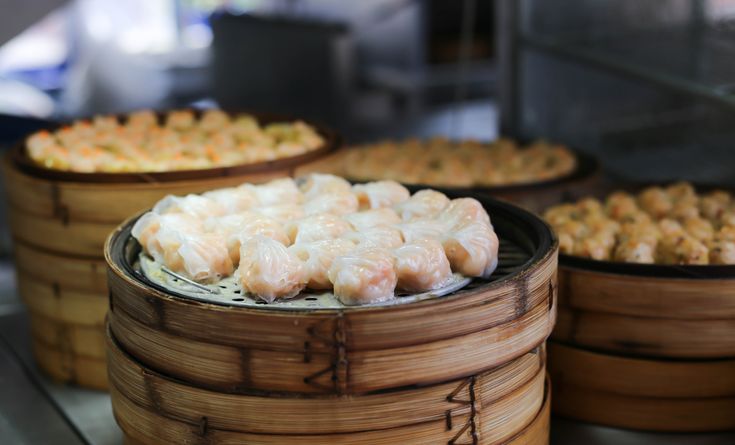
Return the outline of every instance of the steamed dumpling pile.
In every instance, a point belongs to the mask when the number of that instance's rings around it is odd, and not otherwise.
[[[395,292],[419,293],[443,287],[455,273],[471,277],[488,277],[497,266],[498,240],[487,213],[479,202],[470,198],[450,199],[440,192],[425,189],[411,195],[405,187],[391,180],[354,185],[337,176],[313,174],[296,182],[290,178],[276,180],[260,185],[247,184],[197,195],[167,196],[136,222],[131,233],[150,256],[170,269],[201,283],[214,283],[233,274],[246,293],[268,302],[297,295],[304,289],[331,290],[344,304],[355,305],[382,302],[395,298]]]

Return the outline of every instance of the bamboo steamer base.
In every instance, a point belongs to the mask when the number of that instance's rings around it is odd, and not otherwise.
[[[105,359],[81,356],[55,348],[34,340],[32,350],[37,364],[42,371],[53,380],[59,383],[76,385],[92,389],[103,390],[108,390],[108,378]]]
[[[663,432],[709,432],[731,430],[735,428],[735,360],[687,361],[652,360],[608,355],[575,348],[554,342],[549,342],[549,371],[554,387],[553,409],[556,414],[580,420],[614,427]]]
[[[340,397],[304,397],[262,393],[247,395],[215,393],[171,380],[145,368],[119,349],[115,341],[110,337],[109,350],[112,404],[116,419],[126,436],[126,443],[147,445],[175,443],[238,443],[254,445],[323,444],[459,444],[463,443],[502,444],[548,444],[549,395],[544,376],[542,355],[531,354],[508,365],[472,378],[435,386],[377,393],[373,395]],[[413,423],[400,426],[402,416]],[[523,369],[534,372],[530,379]],[[351,426],[360,430],[344,431]],[[355,421],[369,422],[358,426]]]
[[[192,438],[191,443],[220,443],[256,445],[296,445],[362,443],[374,445],[386,444],[417,445],[473,444],[492,445],[549,445],[551,392],[548,383],[543,405],[531,423],[513,437],[503,441],[474,441],[470,438],[462,441],[447,440],[443,437],[391,437],[377,441],[359,442],[346,442],[343,435],[317,436],[276,436],[256,435],[234,438],[222,436],[208,437],[207,429],[174,421],[169,424],[156,424],[165,419],[148,410],[143,409],[123,398],[117,398],[113,392],[113,406],[117,422],[123,430],[125,445],[153,445],[183,442],[170,442],[169,438],[184,434]],[[175,432],[170,432],[169,428],[176,428]]]

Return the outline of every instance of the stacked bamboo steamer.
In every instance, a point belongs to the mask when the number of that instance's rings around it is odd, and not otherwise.
[[[107,277],[103,251],[104,241],[120,222],[169,194],[181,195],[250,182],[260,182],[291,175],[312,162],[335,151],[338,147],[338,138],[328,129],[316,127],[326,142],[323,147],[304,155],[268,162],[231,167],[145,174],[78,173],[50,170],[37,166],[30,161],[23,146],[16,147],[4,161],[3,170],[9,205],[9,218],[13,239],[19,291],[29,311],[34,355],[40,368],[55,380],[98,389],[107,388],[104,322],[108,305]],[[256,115],[261,122],[284,121],[283,116]]]
[[[110,382],[114,413],[130,444],[194,443],[213,442],[260,444],[481,444],[548,444],[550,399],[545,374],[545,341],[555,322],[556,242],[548,227],[537,218],[508,204],[483,200],[501,240],[500,266],[491,280],[479,280],[449,296],[412,303],[385,306],[278,310],[267,306],[245,307],[190,299],[149,281],[134,268],[140,246],[130,236],[131,220],[109,238],[105,251],[109,269],[110,306],[108,344]]]
[[[426,187],[438,187],[444,189],[452,189],[457,191],[478,193],[507,201],[534,212],[539,212],[566,199],[570,195],[581,189],[586,189],[597,187],[601,181],[601,173],[596,159],[577,150],[571,150],[576,159],[576,167],[571,173],[557,178],[528,183],[491,186],[478,186],[469,188],[451,187],[435,184],[422,184]],[[361,150],[362,148],[349,147],[325,157],[307,167],[305,171],[330,173],[349,178],[347,163],[350,150]],[[383,179],[380,172],[376,172],[376,177],[371,179],[376,180]]]
[[[554,411],[560,415],[609,426],[653,431],[704,432],[735,430],[735,292],[735,266],[677,266],[620,264],[595,261],[561,255],[559,272],[559,317],[549,348],[550,361],[549,368],[555,390]]]

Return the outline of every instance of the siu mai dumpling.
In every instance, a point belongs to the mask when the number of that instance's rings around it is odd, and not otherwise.
[[[309,216],[296,220],[285,223],[286,232],[292,243],[304,243],[327,239],[336,239],[353,229],[349,223],[338,216],[330,214],[318,214]]]
[[[242,240],[240,255],[240,264],[235,275],[245,291],[254,296],[270,303],[279,298],[289,298],[295,296],[305,287],[307,280],[304,266],[301,260],[278,241],[263,236],[257,235]]]
[[[152,211],[160,214],[183,213],[199,219],[203,220],[209,217],[220,216],[225,213],[225,209],[216,201],[203,196],[190,194],[183,197],[171,195],[167,196],[155,204]]]
[[[326,213],[337,215],[343,215],[353,213],[358,210],[358,201],[356,195],[348,191],[349,192],[330,192],[317,196],[313,197],[305,202],[303,208],[306,215],[312,215]]]
[[[395,205],[394,208],[403,220],[407,221],[418,218],[427,218],[435,216],[443,210],[449,205],[450,201],[443,193],[427,189],[418,191],[407,200]]]
[[[268,206],[288,204],[300,204],[303,200],[303,195],[292,178],[284,178],[271,181],[264,184],[254,186],[254,190],[260,205],[261,206]]]
[[[364,230],[383,225],[393,225],[401,222],[400,216],[391,208],[385,207],[385,208],[366,210],[345,215],[342,217],[347,221],[357,230]]]
[[[387,301],[394,298],[394,291],[397,284],[397,277],[394,267],[394,261],[390,250],[379,248],[366,248],[354,250],[344,255],[335,258],[328,272],[328,277],[333,286],[335,295],[344,305],[354,305],[375,303]]]
[[[381,225],[362,230],[349,232],[342,235],[342,238],[350,240],[361,248],[376,247],[390,249],[394,249],[402,245],[404,241],[400,231],[394,227]]]
[[[343,239],[328,239],[304,243],[300,243],[292,245],[287,249],[291,252],[303,262],[307,281],[307,287],[311,289],[331,289],[332,285],[328,277],[328,272],[335,258],[339,256],[344,255],[355,249],[355,244],[349,240]]]
[[[489,277],[497,266],[499,242],[497,236],[489,224],[478,222],[470,222],[445,236],[442,241],[445,253],[451,265],[452,271],[469,277]]]
[[[452,276],[451,268],[441,243],[436,240],[423,240],[404,245],[394,250],[395,267],[399,289],[414,293],[424,292],[442,287]]]
[[[340,177],[334,175],[328,174],[313,173],[299,179],[300,184],[299,188],[307,200],[326,194],[330,194],[335,193],[339,194],[344,193],[351,193],[352,186],[348,181]]]
[[[204,229],[209,232],[213,232],[221,235],[224,239],[229,253],[234,265],[239,264],[240,254],[241,239],[259,235],[273,239],[285,245],[289,245],[290,241],[283,227],[278,221],[274,219],[255,212],[243,212],[237,214],[229,215],[217,218],[211,218],[204,223]]]
[[[353,185],[352,190],[358,198],[360,209],[375,209],[385,207],[389,207],[409,199],[410,195],[409,191],[400,184],[394,181],[379,181],[363,184]]]

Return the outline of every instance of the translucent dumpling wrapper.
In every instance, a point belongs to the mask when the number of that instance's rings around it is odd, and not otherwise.
[[[485,224],[492,228],[488,214],[480,202],[473,198],[459,198],[450,201],[449,205],[433,219],[442,223],[447,230],[454,230],[475,222]]]
[[[202,220],[214,216],[220,216],[225,214],[225,210],[220,204],[213,200],[200,195],[190,194],[183,197],[175,196],[171,195],[167,196],[161,200],[153,207],[152,211],[160,214],[183,213]]]
[[[249,210],[259,205],[256,195],[252,188],[244,187],[232,187],[206,192],[202,196],[215,202],[223,209],[225,214],[233,214]]]
[[[339,194],[344,193],[351,193],[352,186],[349,182],[342,178],[334,175],[328,174],[313,173],[299,179],[300,185],[299,187],[307,200],[309,200],[322,195],[335,193]]]
[[[157,261],[162,262],[166,251],[174,251],[179,248],[184,235],[193,235],[203,232],[202,225],[199,220],[187,214],[179,213],[167,214],[161,215],[154,212],[147,212],[138,219],[134,225],[131,231],[132,236],[137,239],[145,251]]]
[[[175,272],[181,273],[198,282],[212,282],[233,274],[233,264],[222,236],[210,233],[197,233],[195,234],[178,234],[178,249],[169,248],[163,250],[163,264],[171,270]]]
[[[328,213],[336,215],[343,215],[352,213],[358,211],[358,200],[355,194],[349,192],[330,192],[326,194],[314,197],[308,200],[304,204],[304,210],[307,215],[311,215],[324,213]]]
[[[432,217],[436,215],[449,205],[450,201],[445,194],[432,190],[427,189],[418,191],[407,200],[403,202],[396,204],[394,208],[401,218],[405,221],[421,218]]]
[[[214,232],[220,234],[224,239],[229,253],[234,265],[239,264],[240,258],[241,239],[259,235],[267,237],[286,245],[290,245],[290,241],[283,226],[276,220],[255,212],[243,212],[237,214],[229,215],[218,218],[211,218],[204,222],[204,229],[209,232]]]
[[[257,198],[261,206],[268,206],[288,204],[300,204],[303,200],[303,195],[292,178],[284,178],[271,181],[265,184],[254,186],[254,190]]]
[[[409,292],[416,293],[427,291],[439,288],[446,284],[452,277],[451,267],[440,241],[434,240],[421,240],[416,242],[404,245],[394,250],[395,268],[397,276],[398,288]]]
[[[276,220],[283,224],[302,218],[305,216],[304,208],[300,205],[294,204],[282,204],[256,208],[252,211]]]
[[[497,267],[499,242],[496,234],[488,224],[480,222],[471,222],[445,236],[442,242],[446,255],[450,262],[452,270],[466,276],[488,278]]]
[[[306,271],[302,261],[298,257],[279,242],[263,236],[258,235],[242,240],[240,255],[240,264],[235,275],[245,291],[254,296],[270,303],[279,298],[291,298],[303,290],[307,282]]]
[[[347,239],[353,242],[361,248],[378,248],[394,249],[402,245],[404,241],[400,231],[396,227],[384,226],[381,225],[363,230],[344,233],[341,238]]]
[[[338,216],[330,214],[321,214],[304,217],[298,220],[291,221],[285,224],[285,229],[288,236],[292,243],[303,243],[317,241],[327,239],[335,239],[352,230],[352,226],[349,223]]]
[[[333,286],[335,295],[344,305],[354,305],[384,302],[394,298],[394,293],[397,283],[397,277],[394,267],[394,263],[391,251],[383,248],[366,248],[354,250],[348,254],[337,257],[333,262],[328,272],[329,279]]]
[[[393,225],[401,222],[401,218],[395,210],[386,207],[378,209],[366,210],[345,215],[342,217],[347,221],[357,230],[365,230],[379,226]]]
[[[353,185],[352,190],[357,197],[361,209],[373,209],[385,207],[389,207],[409,199],[410,195],[409,191],[402,185],[394,181],[379,181],[363,184]]]
[[[435,220],[423,220],[419,219],[399,224],[395,226],[401,233],[404,242],[411,243],[428,239],[441,239],[447,228],[440,222]]]
[[[291,245],[288,249],[291,252],[303,262],[307,279],[307,287],[311,289],[331,289],[332,285],[328,277],[328,272],[335,258],[339,256],[344,255],[355,249],[355,244],[349,240],[341,239],[329,239]]]

